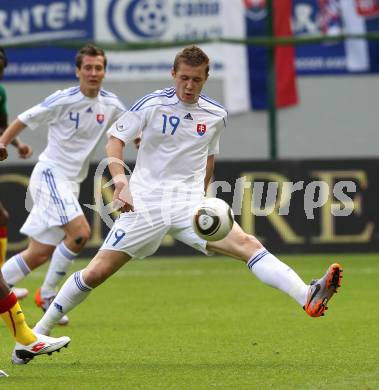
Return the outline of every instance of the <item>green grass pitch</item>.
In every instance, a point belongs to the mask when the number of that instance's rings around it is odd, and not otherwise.
[[[54,336],[66,334],[72,338],[70,347],[52,355],[37,357],[26,366],[12,366],[10,359],[13,343],[4,324],[0,324],[1,343],[0,354],[0,368],[9,374],[9,378],[0,378],[0,389],[74,389],[141,389],[145,390],[272,389],[352,389],[370,390],[379,389],[379,257],[373,255],[302,255],[281,257],[307,281],[322,276],[331,261],[339,260],[345,269],[341,290],[331,301],[325,317],[315,319],[309,318],[297,304],[284,294],[259,282],[242,263],[221,257],[152,258],[128,264],[103,285],[96,289],[87,300],[70,314],[71,324],[67,327],[59,327],[54,330]],[[29,323],[34,324],[42,313],[34,306],[32,296],[21,302]],[[41,281],[46,267],[28,277],[22,285],[34,291]],[[80,260],[73,268],[80,269],[86,264]]]

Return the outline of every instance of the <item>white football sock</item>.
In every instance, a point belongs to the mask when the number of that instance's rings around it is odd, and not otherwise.
[[[66,274],[69,268],[78,254],[73,252],[67,248],[63,241],[55,248],[52,256],[50,264],[43,283],[40,290],[42,298],[48,298],[52,296],[56,295],[56,290],[59,283]]]
[[[1,269],[4,279],[9,286],[12,287],[21,280],[25,278],[31,271],[26,263],[20,253],[18,253],[12,257],[7,261],[5,263]]]
[[[56,323],[67,313],[78,305],[86,298],[87,298],[92,288],[86,285],[83,280],[82,275],[83,270],[74,273],[67,279],[44,315],[36,325],[34,329],[37,333],[47,334],[48,335]]]
[[[263,248],[254,253],[254,254],[248,262],[247,264],[250,270],[263,282],[288,294],[302,306],[305,306],[307,294],[309,288],[295,272],[288,266],[282,262],[264,248]]]

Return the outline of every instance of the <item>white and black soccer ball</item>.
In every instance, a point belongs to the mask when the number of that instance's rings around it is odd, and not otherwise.
[[[208,241],[218,241],[226,237],[232,229],[234,221],[234,215],[232,210],[228,204],[222,200],[217,198],[205,198],[195,210],[192,220],[192,225],[195,232],[198,236]]]

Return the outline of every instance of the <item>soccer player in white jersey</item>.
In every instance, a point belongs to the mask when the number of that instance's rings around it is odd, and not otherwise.
[[[36,303],[46,310],[56,294],[56,286],[66,273],[68,268],[90,237],[90,228],[78,201],[79,185],[86,178],[92,153],[106,130],[126,109],[117,96],[101,88],[106,69],[106,57],[103,50],[92,45],[87,45],[78,51],[76,58],[76,74],[80,85],[63,90],[58,90],[39,104],[25,111],[5,130],[0,139],[0,161],[7,157],[7,147],[24,128],[28,127],[33,130],[43,126],[48,126],[48,144],[41,154],[31,176],[29,188],[34,204],[29,216],[20,231],[29,237],[28,248],[9,259],[2,268],[5,281],[12,287],[33,270],[44,263],[51,257],[51,263],[43,284],[36,294]],[[64,317],[60,323],[67,323],[68,319]]]
[[[200,93],[208,77],[209,59],[199,47],[191,46],[177,54],[172,71],[175,87],[157,91],[141,99],[117,120],[108,131],[107,153],[109,157],[109,167],[115,184],[114,201],[120,203],[122,214],[116,221],[99,251],[86,268],[71,275],[66,281],[51,305],[34,329],[47,335],[57,321],[86,298],[91,290],[102,283],[132,258],[142,258],[154,253],[166,233],[206,254],[213,252],[224,254],[245,262],[252,273],[265,283],[281,290],[296,300],[310,316],[319,316],[324,313],[327,303],[339,286],[342,270],[339,264],[332,264],[324,276],[310,285],[305,284],[295,272],[267,250],[254,236],[246,234],[236,222],[229,235],[221,241],[207,242],[195,235],[191,225],[191,213],[202,198],[212,176],[215,155],[218,151],[220,135],[225,126],[227,113],[220,104]],[[142,129],[142,135],[135,168],[128,184],[123,161],[124,146],[135,139]]]

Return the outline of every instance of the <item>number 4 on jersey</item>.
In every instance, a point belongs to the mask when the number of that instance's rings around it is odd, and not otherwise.
[[[74,113],[70,111],[69,118],[70,120],[75,122],[75,129],[78,129],[79,125],[79,113],[78,111],[75,115]]]

